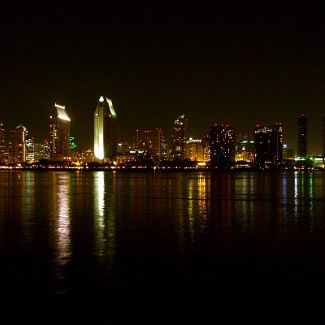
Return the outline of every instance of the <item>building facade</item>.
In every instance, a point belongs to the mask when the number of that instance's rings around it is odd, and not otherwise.
[[[282,143],[283,137],[282,123],[276,123],[271,126],[266,126],[256,125],[254,132],[254,145],[255,163],[260,167],[270,166],[275,167],[279,166],[282,162],[282,155],[283,147]]]
[[[115,157],[117,150],[117,116],[111,100],[111,99],[101,96],[97,105],[94,116],[94,155],[95,159],[100,160],[109,160]]]
[[[162,152],[163,134],[162,130],[159,128],[156,128],[152,129],[137,129],[136,132],[136,148],[140,150],[144,150],[146,152],[147,156],[153,159],[155,159],[160,160],[162,156]]]
[[[308,135],[307,133],[308,121],[306,117],[302,112],[298,117],[298,156],[302,157],[306,157],[308,153]]]
[[[236,134],[235,149],[235,161],[238,162],[246,162],[253,163],[254,161],[254,141],[252,135],[245,133],[241,133],[243,134]]]
[[[27,130],[24,126],[20,124],[14,129],[10,131],[9,151],[10,157],[10,162],[15,163],[22,163],[26,161],[26,144]]]
[[[185,149],[186,151],[187,130],[187,120],[186,116],[182,113],[174,122],[172,133],[171,154],[171,158],[174,159],[184,159],[186,155]]]
[[[235,154],[235,130],[230,126],[226,124],[216,124],[210,128],[210,154],[211,166],[221,168],[221,169],[230,167],[230,165],[234,162]]]
[[[5,132],[4,123],[0,121],[0,163],[2,163],[6,162],[7,158],[6,155],[7,150],[6,145],[6,136]]]
[[[188,138],[190,139],[186,141],[186,158],[192,161],[203,162],[205,157],[204,156],[204,148],[201,139],[196,139]]]
[[[66,160],[70,158],[70,119],[65,109],[65,106],[59,105],[55,103],[54,108],[55,106],[55,114],[50,117],[50,144],[51,160]]]

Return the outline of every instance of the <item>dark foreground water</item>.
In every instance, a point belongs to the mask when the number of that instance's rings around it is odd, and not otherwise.
[[[268,323],[325,323],[325,173],[213,173],[91,172],[29,172],[0,172],[0,311],[0,323],[12,323],[17,321],[37,323],[116,323],[137,324],[146,323],[185,324],[192,321],[198,324],[222,324],[247,322]]]

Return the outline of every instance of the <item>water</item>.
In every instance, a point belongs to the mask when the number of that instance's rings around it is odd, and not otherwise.
[[[242,321],[265,323],[283,321],[291,322],[293,317],[307,324],[323,320],[322,310],[325,285],[325,173],[228,173],[192,172],[186,173],[170,172],[25,172],[0,172],[0,284],[2,300],[2,320],[9,318],[11,323],[20,320],[36,323],[152,323],[184,323],[193,320],[198,323],[231,323],[238,315]]]

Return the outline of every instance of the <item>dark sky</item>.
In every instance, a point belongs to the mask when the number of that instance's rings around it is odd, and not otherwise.
[[[38,140],[44,138],[48,131],[48,119],[55,101],[65,105],[72,120],[71,133],[75,135],[80,145],[93,145],[93,115],[99,96],[104,95],[112,99],[119,117],[120,137],[125,140],[131,136],[136,127],[161,127],[169,135],[173,120],[180,112],[189,115],[189,131],[192,136],[199,137],[207,133],[210,125],[218,121],[226,122],[234,126],[238,132],[252,132],[255,123],[268,124],[281,120],[284,125],[284,139],[291,147],[296,148],[297,114],[304,111],[309,119],[311,151],[318,152],[321,148],[322,119],[325,114],[325,16],[322,0],[290,3],[273,1],[221,1],[156,1],[133,1],[79,2],[50,2],[20,1],[1,8],[0,33],[0,81],[0,117],[9,129],[22,122]]]

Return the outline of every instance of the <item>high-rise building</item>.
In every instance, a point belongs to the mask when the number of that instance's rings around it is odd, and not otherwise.
[[[117,116],[112,103],[111,99],[101,96],[97,105],[94,116],[94,155],[96,159],[102,160],[106,160],[111,159],[116,155],[117,149]]]
[[[34,139],[26,136],[26,161],[29,162],[33,162],[35,159],[35,146]]]
[[[265,167],[266,165],[276,167],[280,165],[282,161],[282,140],[283,136],[282,125],[281,123],[276,123],[271,126],[266,126],[256,125],[254,132],[255,161],[257,165],[261,167]]]
[[[51,159],[56,160],[65,160],[69,159],[70,155],[70,119],[65,109],[65,106],[62,106],[55,103],[54,108],[55,106],[55,114],[52,116],[50,116],[50,143]]]
[[[34,143],[34,160],[37,161],[44,159],[46,160],[50,159],[50,150],[49,145],[47,141],[46,141],[42,143]]]
[[[202,138],[203,155],[203,162],[209,162],[210,160],[210,140],[208,135],[207,135]]]
[[[174,122],[172,133],[171,157],[173,159],[184,159],[186,154],[185,152],[187,136],[187,120],[186,116],[183,114],[177,118]]]
[[[302,157],[306,157],[308,153],[308,135],[307,133],[308,121],[306,117],[302,112],[298,117],[298,156]]]
[[[189,138],[190,139],[186,141],[186,158],[192,161],[195,161],[200,162],[204,161],[204,150],[201,139],[197,139]]]
[[[235,150],[234,142],[235,140],[235,130],[231,126],[224,124],[216,124],[210,128],[210,158],[212,167],[225,168],[229,167],[234,160]]]
[[[136,148],[140,150],[144,150],[146,153],[146,155],[154,159],[160,159],[162,155],[162,146],[163,134],[161,129],[159,128],[155,128],[153,129],[137,129],[136,132]]]
[[[243,134],[236,134],[235,149],[235,161],[238,162],[244,161],[247,162],[254,162],[254,141],[252,135],[250,135],[246,133],[241,133]]]
[[[10,161],[14,163],[21,163],[26,161],[26,142],[27,130],[24,126],[20,124],[14,129],[10,131],[9,154],[10,152]]]
[[[0,163],[2,163],[6,161],[6,145],[5,130],[3,122],[0,121]]]

